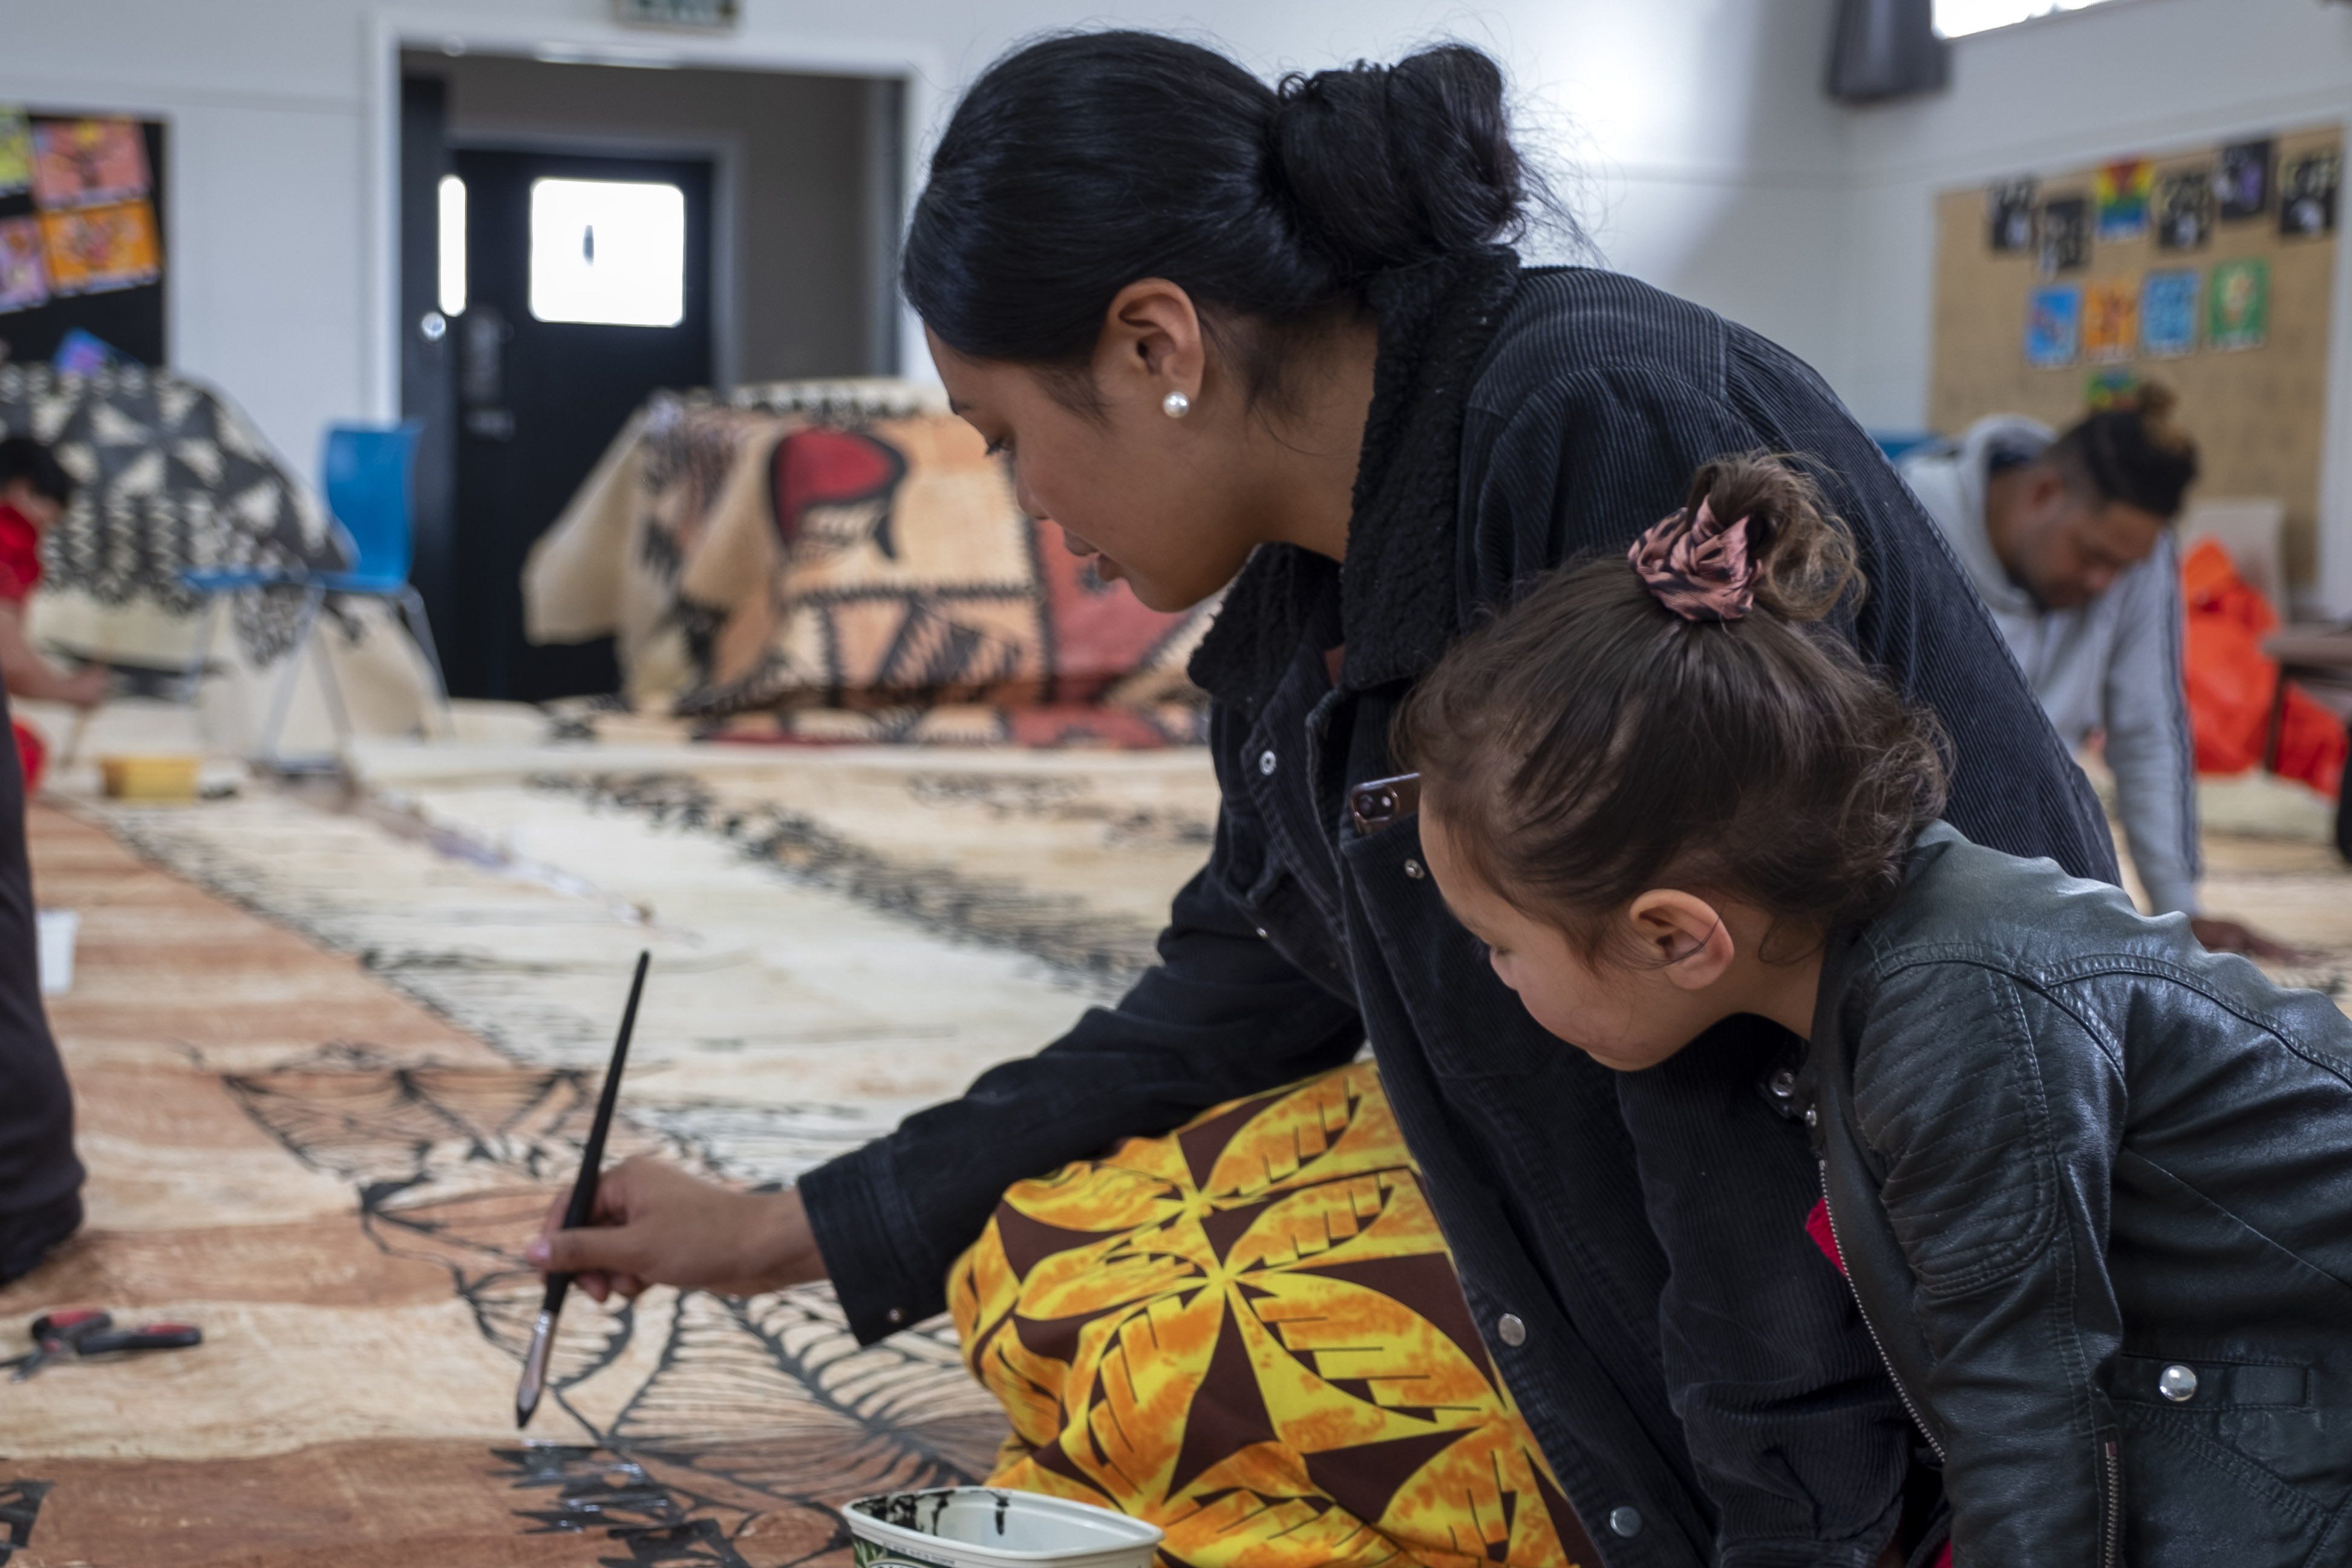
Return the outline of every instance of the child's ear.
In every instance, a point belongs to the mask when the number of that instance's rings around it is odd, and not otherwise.
[[[1736,957],[1736,945],[1727,926],[1713,905],[1689,893],[1673,889],[1655,889],[1640,894],[1626,910],[1636,937],[1659,970],[1679,988],[1696,991],[1713,984],[1730,969]]]

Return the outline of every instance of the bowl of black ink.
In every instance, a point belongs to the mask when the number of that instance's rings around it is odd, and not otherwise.
[[[960,1487],[885,1493],[852,1500],[841,1510],[853,1536],[853,1560],[858,1568],[1150,1568],[1164,1533],[1154,1525],[1093,1505],[1002,1488]]]

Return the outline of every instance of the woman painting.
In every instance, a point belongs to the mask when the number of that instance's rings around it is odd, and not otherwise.
[[[1871,592],[1831,624],[1948,729],[1956,748],[1949,819],[1974,840],[2110,881],[2116,868],[2102,816],[1930,521],[1821,379],[1785,352],[1700,308],[1602,269],[1523,268],[1508,247],[1542,193],[1511,145],[1495,64],[1460,46],[1267,85],[1210,49],[1143,33],[1055,37],[1003,58],[969,90],[941,140],[907,236],[902,278],[955,409],[1011,460],[1019,501],[1151,606],[1173,610],[1233,587],[1192,671],[1213,699],[1212,744],[1224,802],[1210,863],[1177,898],[1158,966],[1117,1006],[780,1194],[730,1194],[651,1162],[624,1164],[604,1181],[596,1227],[543,1237],[533,1260],[628,1294],[656,1281],[747,1293],[829,1276],[857,1333],[874,1340],[940,1311],[950,1271],[1016,1184],[1349,1063],[1367,1038],[1482,1343],[1539,1446],[1566,1511],[1612,1567],[1717,1561],[1875,1561],[1901,1477],[1839,1446],[1858,1407],[1906,1420],[1850,1301],[1801,1227],[1818,1194],[1807,1144],[1759,1082],[1785,1035],[1759,1019],[1732,1018],[1654,1073],[1612,1076],[1537,1027],[1433,896],[1399,801],[1351,813],[1349,785],[1391,775],[1390,720],[1415,679],[1527,579],[1577,555],[1623,550],[1709,457],[1758,449],[1806,454],[1855,539]],[[1758,1349],[1756,1381],[1718,1344],[1702,1378],[1661,1331],[1662,1300],[1734,1291],[1769,1302],[1800,1348]],[[1726,1182],[1790,1211],[1785,1234],[1717,1222],[1706,1194]],[[1681,1418],[1701,1409],[1760,1438],[1729,1453],[1693,1452]]]

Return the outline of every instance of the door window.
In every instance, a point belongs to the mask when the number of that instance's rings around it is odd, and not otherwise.
[[[442,176],[437,186],[437,303],[442,316],[456,317],[464,314],[467,305],[467,192],[464,181],[454,174]]]
[[[654,183],[542,178],[532,181],[530,195],[529,309],[541,321],[658,327],[674,327],[683,320],[686,258],[686,209],[683,191],[676,184]]]

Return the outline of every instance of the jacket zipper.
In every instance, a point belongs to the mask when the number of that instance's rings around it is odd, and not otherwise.
[[[2120,1491],[2118,1442],[2110,1439],[2103,1446],[2107,1491],[2105,1522],[2106,1538],[2101,1560],[2105,1568],[2116,1568],[2120,1561],[2120,1545],[2122,1502]]]
[[[1915,1424],[1941,1463],[1946,1458],[1944,1449],[1893,1365],[1883,1341],[1862,1301],[1858,1287],[1854,1282],[1850,1269],[1844,1263],[1845,1251],[1830,1199],[1826,1159],[1818,1161],[1824,1213],[1829,1222],[1832,1241],[1838,1250],[1841,1274],[1846,1279],[1862,1318],[1893,1384]]]
[[[1945,1452],[1888,1357],[1884,1342],[1871,1320],[1849,1269],[1843,1263],[1845,1254],[1830,1196],[1826,1159],[1817,1162],[1822,1184],[1823,1209],[1841,1262],[1841,1271],[1846,1279],[1859,1312],[1903,1404],[1940,1462],[1946,1459]],[[2100,1559],[2103,1568],[2119,1568],[2121,1504],[2118,1445],[2110,1439],[2104,1447],[2105,1490],[2102,1552]]]

